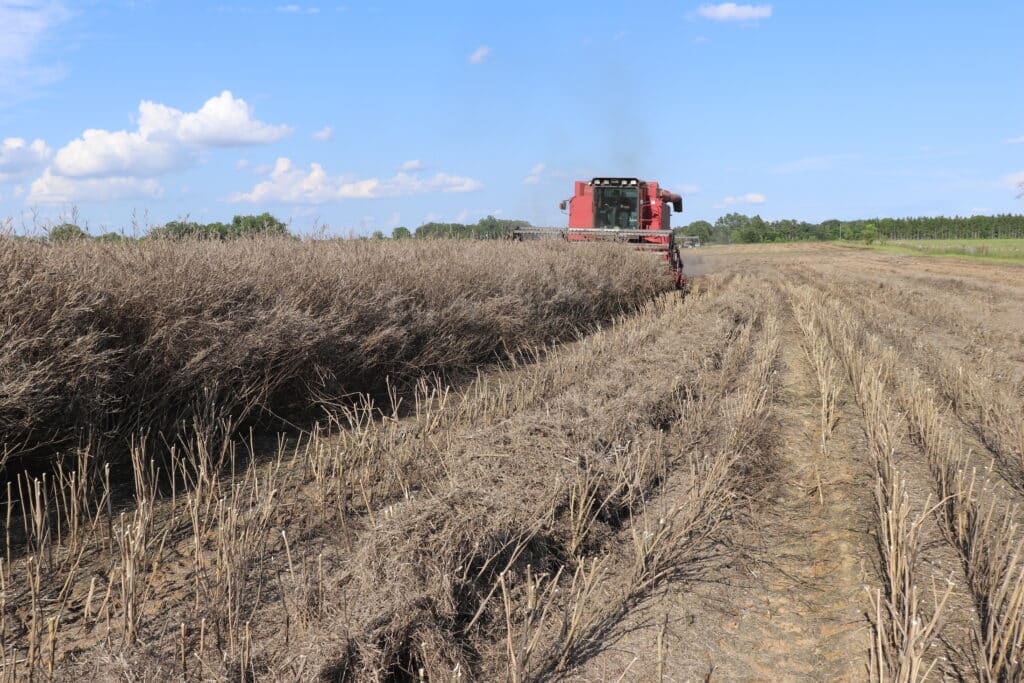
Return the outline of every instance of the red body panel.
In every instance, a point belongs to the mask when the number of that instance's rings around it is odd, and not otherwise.
[[[585,181],[576,181],[574,195],[569,201],[569,228],[593,228],[593,189],[589,183]]]
[[[670,211],[666,205],[667,201],[657,182],[639,181],[638,186],[640,197],[640,218],[638,228],[642,230],[661,230],[670,229]],[[569,217],[568,226],[571,229],[581,229],[594,228],[594,202],[593,181],[575,181],[574,196],[568,200]],[[663,236],[643,237],[643,242],[668,244],[668,238]],[[588,235],[575,233],[568,236],[571,241],[581,241],[590,239]]]
[[[661,231],[670,230],[670,203],[678,210],[682,210],[681,199],[678,195],[660,189],[657,182],[648,182],[630,178],[622,179],[596,178],[590,181],[575,181],[574,194],[568,201],[569,219],[567,240],[572,241],[588,241],[601,237],[600,232],[593,235],[575,231],[608,227],[595,225],[595,185],[603,184],[612,187],[637,187],[639,204],[635,231]],[[664,252],[664,258],[669,264],[677,284],[681,287],[685,282],[682,270],[682,263],[678,255],[671,235],[665,234],[629,236],[628,242],[632,242],[636,248]]]

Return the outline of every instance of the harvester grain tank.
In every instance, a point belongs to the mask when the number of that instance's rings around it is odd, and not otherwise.
[[[575,181],[574,195],[561,203],[560,208],[569,212],[568,229],[529,228],[516,231],[516,237],[523,239],[558,236],[573,242],[598,241],[614,241],[635,249],[653,252],[665,259],[677,287],[682,288],[685,284],[681,254],[670,226],[671,211],[682,212],[682,198],[677,194],[665,190],[656,182],[643,181],[636,178],[619,178],[603,177],[585,181]]]

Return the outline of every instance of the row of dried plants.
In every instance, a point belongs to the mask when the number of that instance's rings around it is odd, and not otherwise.
[[[844,312],[858,319],[849,325],[876,329],[896,346],[885,346],[879,337],[865,334],[860,342],[867,355],[892,357],[884,386],[905,416],[909,433],[926,458],[940,504],[936,509],[942,530],[962,561],[967,584],[978,614],[975,635],[975,674],[983,680],[1010,681],[1024,678],[1024,659],[1020,655],[1024,642],[1024,536],[1015,521],[1018,513],[1010,495],[998,485],[1003,480],[1019,488],[1018,458],[1014,450],[1020,427],[1014,413],[1020,410],[1003,381],[975,365],[965,372],[966,357],[915,339],[906,331],[898,313],[872,302],[850,301]],[[957,417],[977,435],[996,457],[996,470],[977,471],[955,423]]]
[[[53,455],[91,444],[96,456],[117,453],[126,461],[131,438],[189,433],[197,420],[215,411],[221,422],[237,428],[258,421],[280,425],[298,417],[323,416],[322,408],[357,394],[386,395],[388,384],[404,387],[428,374],[453,376],[525,348],[577,337],[621,315],[633,312],[672,286],[660,263],[644,254],[598,245],[581,246],[471,241],[393,242],[258,240],[211,242],[78,243],[56,246],[0,238],[0,452],[10,468],[52,463]]]
[[[993,353],[984,354],[979,360],[956,358],[949,351],[929,347],[922,350],[933,360],[929,364],[930,376],[954,412],[996,458],[998,469],[1003,479],[1019,491],[1024,493],[1024,381],[1015,387],[1012,377],[1001,371]]]
[[[938,493],[944,503],[940,509],[944,528],[951,543],[960,553],[980,621],[980,628],[977,634],[979,674],[984,680],[1014,681],[1024,679],[1024,658],[1021,654],[1024,643],[1024,540],[1014,519],[1017,511],[1013,508],[1007,509],[984,476],[971,467],[965,456],[962,443],[941,413],[930,392],[920,379],[912,376],[906,381],[899,395],[907,413],[913,435],[928,459]]]
[[[896,347],[905,358],[911,359],[953,412],[995,457],[998,475],[1020,492],[1024,492],[1024,378],[1014,372],[1013,363],[1008,358],[1021,342],[1019,334],[998,334],[997,330],[980,326],[966,317],[962,305],[948,301],[939,306],[934,298],[950,296],[936,285],[924,289],[906,281],[889,288],[886,297],[879,299],[860,296],[860,279],[843,277],[825,280],[831,295],[847,301],[857,310],[871,329]],[[939,284],[968,286],[957,280],[944,280]],[[972,292],[972,296],[991,297],[991,292]]]
[[[984,347],[988,334],[972,335],[970,327],[955,310],[920,314],[930,320],[937,316],[973,341],[971,354],[937,346],[908,331],[902,313],[874,301],[856,300],[845,288],[849,283],[833,282],[833,291],[850,299],[849,311],[858,311],[865,324],[883,333],[901,354],[888,385],[907,418],[911,435],[926,457],[940,502],[940,525],[961,559],[978,616],[975,663],[977,675],[985,680],[1008,681],[1024,677],[1024,536],[1016,520],[1019,514],[1014,496],[999,487],[1004,482],[1021,492],[1024,480],[1024,404],[1011,376],[996,362],[994,349]],[[993,466],[979,471],[956,423],[964,424],[993,456]],[[878,353],[882,346],[877,340],[867,351]]]
[[[891,351],[879,349],[865,350],[865,346],[871,342],[862,325],[844,309],[828,305],[813,287],[794,287],[792,293],[797,319],[805,335],[805,342],[821,381],[821,373],[831,368],[828,358],[833,354],[845,370],[858,405],[863,413],[871,461],[875,473],[874,504],[875,535],[879,558],[881,588],[869,589],[872,604],[871,619],[873,631],[869,675],[872,680],[910,682],[927,680],[938,663],[930,657],[930,650],[940,634],[944,608],[952,592],[952,585],[943,592],[934,589],[930,606],[925,601],[919,576],[924,527],[931,513],[930,499],[919,510],[913,507],[905,478],[896,464],[896,450],[905,426],[887,391],[887,379],[893,370],[894,356]],[[837,389],[827,383],[821,393],[824,414]]]
[[[8,545],[0,576],[0,680],[113,678],[211,680],[266,679],[388,680],[558,677],[591,654],[628,607],[668,581],[696,575],[717,551],[723,529],[741,514],[771,446],[770,409],[778,335],[775,324],[759,312],[768,293],[749,280],[740,287],[714,287],[683,302],[670,298],[647,304],[639,314],[566,347],[538,348],[455,389],[443,382],[424,382],[406,399],[394,393],[381,408],[371,400],[333,405],[328,422],[306,436],[261,445],[259,437],[219,439],[201,419],[159,459],[139,439],[129,451],[134,502],[119,501],[109,465],[81,450],[81,462],[66,470],[14,479],[7,516],[23,527]]]
[[[750,316],[747,324],[734,335],[714,378],[699,375],[688,387],[689,404],[678,408],[672,431],[660,449],[666,480],[659,485],[668,492],[652,500],[649,492],[638,499],[639,505],[627,507],[629,523],[608,545],[609,553],[603,560],[604,573],[590,573],[586,592],[575,591],[575,578],[566,594],[570,600],[546,611],[562,614],[557,629],[534,628],[534,641],[549,643],[538,655],[535,667],[529,676],[510,675],[511,680],[544,680],[566,674],[574,662],[582,661],[605,646],[629,609],[669,582],[691,580],[707,574],[723,560],[717,546],[727,534],[726,528],[756,500],[771,478],[774,425],[771,420],[780,343],[777,324],[769,306]],[[632,549],[616,569],[611,548],[624,546]],[[775,298],[767,288],[761,290],[762,304]],[[607,515],[599,506],[595,518]]]
[[[840,398],[842,387],[838,364],[818,321],[808,303],[797,301],[792,296],[788,302],[801,333],[800,344],[803,351],[814,372],[819,403],[819,448],[823,458],[830,457],[830,444],[840,418]],[[815,471],[819,503],[824,504],[824,492],[820,472]]]
[[[337,660],[329,670],[370,680],[397,670],[439,681],[463,675],[482,679],[537,680],[561,677],[598,650],[629,608],[664,581],[694,573],[737,503],[722,486],[724,473],[737,471],[700,448],[701,458],[690,450],[723,438],[727,399],[735,393],[736,374],[750,365],[756,303],[748,296],[673,304],[645,323],[649,338],[603,369],[612,374],[609,384],[587,383],[584,395],[571,394],[566,405],[531,410],[502,425],[498,457],[466,458],[441,497],[416,500],[377,526],[353,572],[358,599],[346,616],[348,638],[334,646]],[[392,562],[397,548],[407,548],[416,558],[409,564]],[[672,504],[657,494],[675,485],[682,489]],[[734,432],[748,439],[764,434],[749,424]],[[722,354],[714,363],[703,362],[713,348]],[[536,431],[551,433],[537,448]],[[668,362],[677,369],[675,378],[664,371]],[[631,376],[625,388],[614,376]],[[698,326],[684,334],[687,324]]]

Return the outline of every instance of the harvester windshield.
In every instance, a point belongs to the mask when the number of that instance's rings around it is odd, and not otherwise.
[[[595,228],[615,228],[627,230],[633,230],[638,229],[639,212],[639,193],[637,187],[598,186],[594,188],[594,204]]]

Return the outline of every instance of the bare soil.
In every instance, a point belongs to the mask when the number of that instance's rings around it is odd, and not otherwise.
[[[776,417],[780,421],[777,481],[767,497],[759,502],[755,519],[732,539],[738,558],[722,575],[698,583],[683,591],[666,591],[636,613],[634,627],[602,658],[598,658],[577,675],[580,680],[657,680],[659,662],[658,641],[662,638],[661,666],[665,680],[861,680],[865,675],[870,638],[865,587],[871,581],[873,556],[869,502],[861,493],[874,484],[863,454],[867,451],[855,406],[844,405],[829,453],[823,455],[818,431],[818,405],[813,373],[800,349],[796,330],[788,329],[780,368],[783,378]]]

